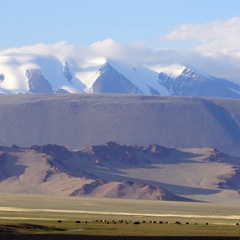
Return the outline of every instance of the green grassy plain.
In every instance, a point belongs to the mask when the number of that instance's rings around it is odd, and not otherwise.
[[[230,205],[203,203],[171,202],[138,200],[108,199],[49,196],[35,195],[1,194],[0,201],[0,235],[1,229],[8,228],[13,232],[24,234],[59,234],[78,235],[101,236],[240,236],[240,205]],[[175,224],[176,221],[181,222],[181,225]],[[165,224],[159,224],[158,221],[163,221]],[[109,223],[101,222],[106,219]],[[141,224],[135,225],[136,220]],[[150,223],[150,221],[156,221],[156,223]],[[122,223],[118,222],[121,220],[125,221]],[[82,223],[75,223],[79,221]]]

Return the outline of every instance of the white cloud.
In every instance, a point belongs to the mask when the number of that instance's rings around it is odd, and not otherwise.
[[[181,49],[152,49],[148,48],[141,42],[137,42],[126,44],[121,44],[112,39],[103,40],[86,47],[82,46],[72,46],[63,41],[55,44],[48,45],[41,43],[36,45],[12,49],[7,49],[0,52],[0,54],[8,54],[25,53],[32,54],[53,55],[59,58],[63,58],[68,60],[77,66],[83,66],[93,61],[102,62],[104,58],[114,58],[141,64],[156,69],[162,68],[163,66],[176,64],[191,65],[209,74],[219,77],[223,77],[235,81],[240,82],[240,18],[233,18],[226,21],[215,21],[211,23],[203,24],[187,24],[178,26],[175,30],[162,37],[161,40],[168,41],[182,41],[197,40],[197,44],[194,47]]]
[[[186,24],[180,25],[174,30],[161,38],[161,40],[170,41],[186,41],[193,40],[197,41],[195,49],[206,55],[213,56],[220,54],[235,55],[239,57],[240,45],[240,18],[232,18],[228,20],[224,21],[217,20],[213,22],[204,24]]]

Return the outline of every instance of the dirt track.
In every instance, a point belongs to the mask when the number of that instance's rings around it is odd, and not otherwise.
[[[206,215],[186,214],[146,214],[140,213],[120,212],[122,213],[117,212],[113,212],[93,211],[89,211],[71,210],[67,210],[39,209],[26,209],[22,208],[6,207],[0,207],[0,211],[15,212],[42,212],[63,213],[80,213],[108,215],[115,214],[113,215],[130,216],[141,216],[162,217],[171,217],[192,218],[205,218],[214,219],[218,218],[223,219],[239,219],[240,217],[239,215],[231,215],[227,216],[221,215]],[[26,218],[22,217],[11,217],[11,219],[20,219],[24,220],[31,219],[39,220],[39,219],[43,220],[43,218],[36,218],[30,217]],[[58,220],[56,219],[50,218],[46,218],[46,219],[51,220]],[[6,217],[1,217],[4,219],[9,219]]]

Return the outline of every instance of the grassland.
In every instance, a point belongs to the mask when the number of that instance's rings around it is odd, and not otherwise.
[[[230,205],[203,203],[169,202],[133,200],[85,198],[32,195],[1,194],[0,203],[0,235],[5,236],[15,234],[38,235],[44,235],[48,234],[62,236],[120,236],[137,237],[143,236],[147,237],[166,236],[207,236],[236,237],[240,236],[240,221],[240,205]],[[141,224],[133,224],[138,221]],[[175,224],[176,221],[182,224]],[[160,220],[164,224],[159,224]]]

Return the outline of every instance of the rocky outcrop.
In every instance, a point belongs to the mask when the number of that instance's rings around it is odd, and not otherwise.
[[[72,79],[72,77],[71,73],[69,69],[68,62],[66,61],[64,62],[63,73],[64,76],[70,83]]]
[[[28,77],[29,92],[34,93],[52,93],[54,92],[51,86],[47,80],[46,80],[42,74],[40,69],[36,68],[29,68],[31,69],[27,69],[25,75],[26,73],[27,79]]]
[[[134,199],[156,200],[165,201],[194,201],[191,199],[182,197],[174,194],[170,192],[159,186],[154,185],[146,184],[142,182],[135,182],[131,181],[117,182],[111,183],[113,182],[106,183],[102,180],[98,179],[90,183],[85,184],[79,189],[75,190],[70,196],[89,196],[94,197],[94,196],[110,198]]]
[[[29,148],[30,150],[34,150],[38,152],[39,153],[44,153],[52,157],[53,160],[61,162],[62,160],[66,159],[71,156],[71,154],[69,150],[66,147],[60,146],[53,144],[49,144],[42,146],[34,145]]]
[[[97,189],[99,187],[103,185],[104,185],[104,181],[100,179],[96,179],[96,180],[90,183],[87,183],[83,185],[80,189],[77,189],[70,194],[70,196],[87,196],[93,193],[93,191]]]
[[[118,184],[116,189],[109,189],[109,191],[106,195],[106,197],[125,198],[143,199],[148,200],[152,200],[171,201],[193,201],[193,200],[186,198],[178,196],[170,192],[159,186],[155,185],[148,184],[141,182],[125,181],[123,182]],[[114,194],[115,191],[115,196]]]
[[[139,146],[134,146],[120,145],[114,142],[107,142],[106,144],[100,145],[95,145],[88,147],[87,147],[82,151],[90,155],[92,160],[94,160],[95,163],[99,164],[105,162],[110,162],[112,161],[124,163],[131,165],[137,165],[143,163],[148,164],[152,161],[150,160],[152,159],[157,161],[164,157],[165,157],[171,153],[171,149],[156,145],[152,144],[153,145]]]
[[[0,74],[0,83],[4,81],[5,78],[3,74]]]

